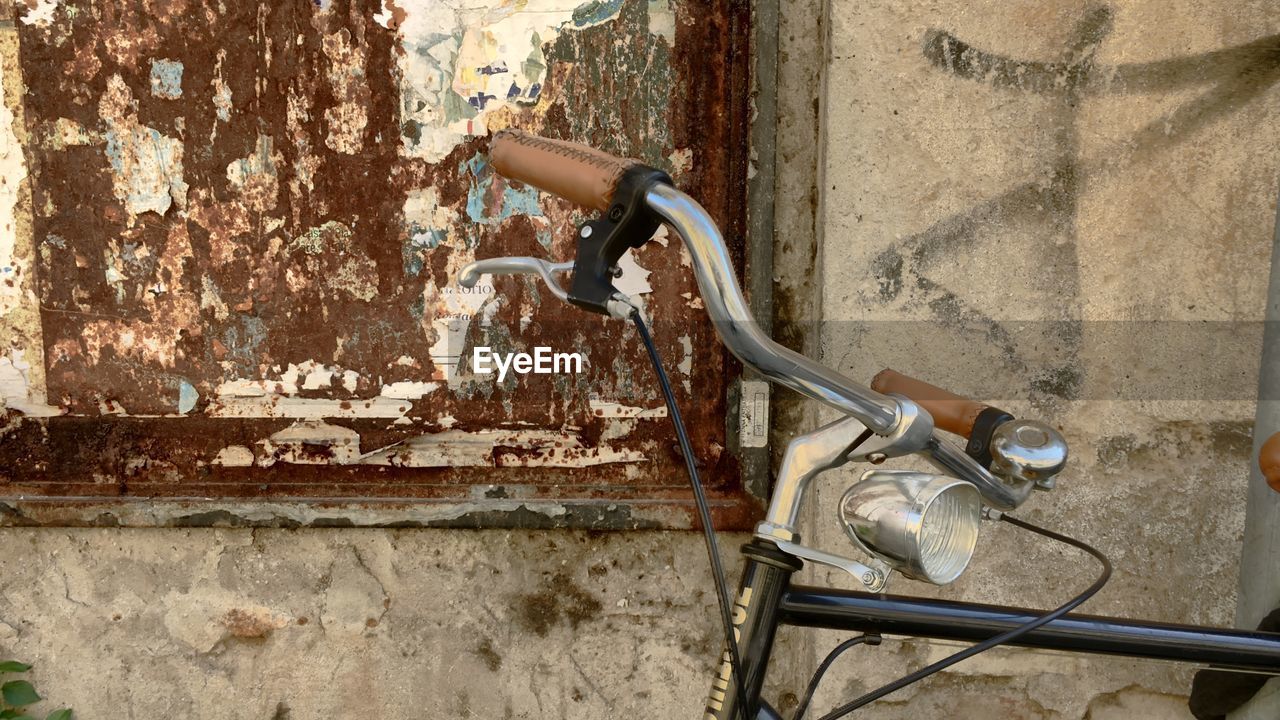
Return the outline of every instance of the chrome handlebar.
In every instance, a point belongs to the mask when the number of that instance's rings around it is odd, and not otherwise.
[[[683,239],[692,259],[693,269],[706,310],[723,343],[741,361],[768,379],[856,418],[878,435],[894,435],[906,421],[916,424],[922,418],[928,429],[912,438],[922,445],[933,427],[930,416],[903,412],[909,400],[884,395],[852,382],[843,376],[775,342],[760,329],[752,316],[737,282],[724,240],[717,226],[703,207],[690,197],[668,185],[658,183],[647,192],[646,201]]]
[[[784,463],[765,524],[781,529],[780,538],[793,532],[799,503],[808,480],[819,472],[855,459],[876,455],[879,459],[917,453],[950,475],[976,485],[987,504],[1002,511],[1015,508],[1027,499],[1035,483],[1014,478],[1007,482],[997,477],[953,444],[935,434],[931,415],[905,396],[881,394],[773,341],[755,322],[739,286],[721,232],[706,210],[695,200],[666,183],[656,183],[645,193],[645,202],[681,236],[692,259],[694,273],[704,305],[720,339],[737,358],[769,380],[836,409],[849,417],[794,440],[788,448],[788,455],[817,443],[825,449],[797,463]],[[484,274],[534,274],[541,277],[558,299],[567,300],[567,294],[551,274],[571,270],[574,263],[552,263],[526,256],[475,261],[464,268],[458,282],[469,288]],[[850,443],[866,428],[879,435],[856,449],[839,450],[831,436],[835,430]],[[617,317],[625,317],[638,303],[618,293],[609,310]]]
[[[794,528],[795,516],[806,481],[818,472],[873,453],[883,458],[913,453],[920,454],[948,474],[976,485],[988,504],[1004,511],[1018,506],[1029,497],[1034,483],[1007,484],[947,440],[934,434],[931,415],[906,397],[880,394],[772,341],[754,322],[738,284],[721,233],[704,208],[693,199],[670,186],[659,184],[649,190],[645,200],[685,241],[703,302],[720,338],[735,356],[770,380],[830,406],[861,423],[861,427],[842,420],[824,429],[839,425],[839,435],[851,442],[866,428],[881,436],[854,451],[820,453],[826,462],[793,464],[794,482],[788,481],[786,461],[766,521]],[[828,434],[819,433],[821,444],[833,442]]]

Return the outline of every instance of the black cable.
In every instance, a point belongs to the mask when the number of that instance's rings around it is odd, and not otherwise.
[[[864,643],[878,646],[881,642],[881,636],[877,633],[868,633],[842,642],[833,649],[820,664],[812,677],[810,682],[793,715],[793,720],[801,720],[811,701],[822,678],[833,662],[844,652],[850,648]]]
[[[1058,608],[1027,623],[958,652],[871,692],[824,715],[820,720],[835,720],[859,708],[961,661],[997,646],[1011,641],[1061,617],[1082,604],[1098,592],[1110,578],[1112,570],[1111,563],[1103,553],[1084,542],[1034,525],[1007,515],[1001,515],[1000,519],[1015,526],[1081,549],[1099,560],[1103,568],[1101,575],[1088,589]]]
[[[747,712],[746,693],[740,672],[741,664],[738,647],[733,634],[732,611],[724,572],[707,501],[697,470],[692,446],[674,398],[669,379],[662,365],[657,348],[639,311],[634,309],[631,316],[657,375],[685,462],[696,503],[719,602],[730,665],[730,682],[737,699],[737,715],[744,718]]]

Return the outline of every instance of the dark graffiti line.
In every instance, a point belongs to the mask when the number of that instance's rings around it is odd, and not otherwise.
[[[1044,94],[1060,93],[1074,82],[1087,94],[1152,92],[1169,91],[1188,86],[1215,83],[1280,65],[1280,34],[1268,36],[1235,47],[1164,60],[1096,68],[1089,73],[1079,60],[1052,62],[1017,60],[979,49],[943,30],[931,30],[924,39],[924,55],[931,63],[961,78],[989,82],[994,86]]]
[[[923,54],[933,65],[963,79],[988,82],[997,87],[1058,96],[1060,123],[1054,139],[1057,156],[1049,183],[1039,180],[1022,183],[966,211],[947,217],[885,251],[876,261],[876,267],[898,266],[913,283],[918,294],[911,303],[925,307],[951,331],[979,334],[1011,369],[1026,372],[1029,365],[999,321],[961,299],[956,293],[926,275],[926,270],[960,248],[975,245],[985,228],[1031,219],[1047,225],[1041,248],[1046,266],[1055,269],[1063,319],[1078,317],[1078,268],[1075,220],[1079,192],[1084,180],[1101,169],[1144,162],[1182,141],[1212,121],[1243,108],[1280,81],[1280,34],[1230,48],[1156,62],[1104,67],[1095,64],[1096,52],[1112,29],[1111,10],[1098,7],[1079,21],[1060,62],[1020,61],[979,50],[948,33],[936,29],[925,36]],[[1165,91],[1199,84],[1214,84],[1209,90],[1140,128],[1118,148],[1094,158],[1081,158],[1076,121],[1080,98],[1093,94]],[[1079,347],[1083,332],[1078,328],[1062,337],[1066,344],[1061,360],[1069,363]],[[881,286],[885,300],[898,294],[902,281]],[[1077,377],[1070,383],[1073,397],[1082,379]],[[1053,242],[1053,238],[1070,238],[1068,243]],[[1061,388],[1048,394],[1061,395]]]

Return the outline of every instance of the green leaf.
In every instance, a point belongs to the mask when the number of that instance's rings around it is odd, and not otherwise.
[[[31,665],[26,664],[16,661],[9,660],[11,661],[0,661],[0,673],[18,673],[25,672],[31,669]]]
[[[5,703],[11,706],[20,707],[38,702],[41,698],[30,683],[26,681],[10,681],[0,686],[0,693],[3,697]]]
[[[61,709],[63,710],[58,710],[51,713],[47,716],[46,720],[72,720],[72,709]]]

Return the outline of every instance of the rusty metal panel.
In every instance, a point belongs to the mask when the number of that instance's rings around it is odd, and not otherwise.
[[[662,167],[704,202],[743,257],[749,19],[743,5],[725,0],[487,0],[215,2],[33,0],[17,4],[5,37],[5,116],[0,116],[0,155],[7,177],[0,212],[9,207],[11,291],[0,295],[1,376],[6,415],[0,427],[0,522],[491,525],[685,527],[692,523],[690,495],[656,384],[631,327],[564,307],[531,282],[504,278],[465,294],[455,286],[457,270],[470,259],[499,255],[572,256],[574,225],[586,216],[562,201],[498,177],[487,164],[487,136],[506,125],[585,142]],[[633,255],[619,284],[643,294],[653,313],[721,523],[745,528],[759,508],[744,490],[726,430],[727,392],[739,371],[713,338],[680,244],[661,237]],[[484,376],[468,360],[475,344],[505,351],[580,351],[587,362],[579,374]]]

